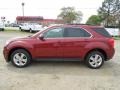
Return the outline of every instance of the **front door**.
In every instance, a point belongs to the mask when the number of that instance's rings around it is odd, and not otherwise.
[[[38,48],[36,48],[37,54],[36,52],[37,57],[41,57],[39,58],[43,57],[47,58],[48,57],[62,57],[63,55],[60,51],[61,47],[60,49],[60,43],[59,42],[60,40],[63,36],[63,29],[58,27],[57,28],[53,28],[47,31],[43,34],[44,38],[44,40],[38,40],[36,45],[34,45]]]

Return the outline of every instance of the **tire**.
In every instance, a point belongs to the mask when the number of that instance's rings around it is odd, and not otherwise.
[[[98,51],[93,51],[89,53],[86,58],[85,62],[88,67],[93,69],[97,69],[101,67],[104,63],[105,59],[104,55],[100,52]]]
[[[1,30],[4,31],[4,28]]]
[[[30,27],[30,33],[33,33],[32,29]]]
[[[4,31],[4,28],[1,28],[0,31]]]
[[[20,31],[23,31],[21,28]]]
[[[20,29],[20,31],[25,31],[22,29]]]
[[[23,30],[20,26],[19,29],[20,31],[24,31]]]
[[[32,60],[31,56],[26,50],[22,49],[18,49],[14,51],[13,51],[11,55],[10,54],[10,59],[13,65],[17,67],[22,68],[28,66],[31,62],[31,58]]]

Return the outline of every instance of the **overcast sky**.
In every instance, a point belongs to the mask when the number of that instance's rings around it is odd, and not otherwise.
[[[43,16],[45,18],[54,19],[58,17],[56,16],[60,13],[60,9],[63,7],[65,7],[72,6],[76,8],[76,10],[81,11],[83,14],[83,18],[82,23],[85,23],[88,18],[92,15],[96,15],[97,14],[97,10],[101,5],[104,0],[1,0],[0,3],[0,17],[3,16],[7,17],[6,18],[6,20],[8,20],[12,22],[15,21],[16,16],[21,16],[22,14],[22,8],[21,3],[24,2],[25,4],[25,16]]]

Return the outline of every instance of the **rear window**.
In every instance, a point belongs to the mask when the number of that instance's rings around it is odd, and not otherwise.
[[[70,27],[72,28],[65,28],[64,31],[64,37],[90,37],[91,35],[87,32],[84,30],[80,28],[74,28]]]
[[[106,28],[91,28],[95,30],[94,31],[102,35],[103,36],[110,38],[113,37],[104,29]]]

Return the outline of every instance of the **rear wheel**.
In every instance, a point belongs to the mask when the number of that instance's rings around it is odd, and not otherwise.
[[[25,67],[29,65],[31,61],[31,56],[30,55],[26,50],[22,49],[18,49],[16,50],[11,54],[10,58],[13,65],[20,68]]]
[[[104,63],[105,58],[103,54],[101,52],[97,51],[92,51],[94,52],[90,52],[87,56],[85,61],[87,66],[94,69],[100,68]]]

